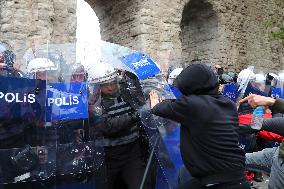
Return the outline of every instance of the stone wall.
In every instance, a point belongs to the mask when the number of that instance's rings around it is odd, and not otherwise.
[[[284,49],[282,45],[280,40],[274,38],[271,34],[271,32],[276,31],[282,26],[284,26],[284,0],[281,5],[280,0],[251,0],[247,2],[247,10],[244,15],[246,18],[243,28],[243,32],[245,33],[245,57],[242,63],[256,64],[267,69],[278,70],[279,68],[284,69]],[[275,4],[278,2],[279,4]]]
[[[0,37],[1,41],[7,41],[13,48],[17,55],[18,61],[23,55],[25,50],[31,46],[43,44],[49,41],[49,43],[58,43],[75,42],[76,38],[76,0],[1,0],[0,9]]]
[[[283,55],[283,47],[278,39],[272,38],[271,31],[284,24],[283,6],[276,5],[275,1],[281,2],[281,0],[241,0],[237,1],[227,0],[120,0],[88,0],[87,2],[92,6],[100,21],[102,39],[143,51],[151,56],[158,62],[166,67],[171,64],[175,64],[188,63],[197,58],[216,64],[220,64],[231,70],[239,70],[249,65],[253,64],[263,68],[275,70],[282,69],[284,64]]]
[[[215,64],[220,64],[231,70],[239,70],[249,65],[255,64],[265,69],[284,69],[284,50],[280,40],[273,38],[271,31],[277,31],[284,23],[284,4],[282,0],[240,0],[236,1],[228,0],[105,0],[86,0],[94,10],[100,21],[102,39],[111,42],[126,46],[147,53],[155,60],[166,68],[170,65],[186,64],[197,58]],[[0,11],[0,40],[8,40],[17,51],[24,49],[23,47],[44,43],[48,40],[52,42],[74,42],[76,30],[76,0],[1,0]]]

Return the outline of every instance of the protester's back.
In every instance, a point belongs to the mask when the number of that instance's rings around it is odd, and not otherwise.
[[[166,117],[181,123],[181,153],[186,166],[192,175],[200,180],[202,185],[218,183],[234,182],[237,183],[247,183],[244,179],[244,151],[238,147],[238,138],[234,128],[238,126],[237,111],[235,104],[226,98],[218,94],[218,80],[214,73],[208,66],[201,64],[196,64],[188,66],[176,79],[176,84],[183,95],[174,102],[164,101],[153,108],[153,112],[159,116]]]

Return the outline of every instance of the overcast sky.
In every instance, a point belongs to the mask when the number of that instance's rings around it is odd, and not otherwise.
[[[88,66],[95,63],[98,59],[99,55],[100,34],[100,28],[98,19],[95,13],[88,3],[87,3],[83,0],[77,0],[77,29],[76,33],[77,41],[77,51],[76,56],[77,62],[81,62],[83,65]]]

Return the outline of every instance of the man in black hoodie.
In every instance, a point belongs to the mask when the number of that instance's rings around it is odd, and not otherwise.
[[[218,93],[218,80],[212,69],[204,64],[192,64],[182,71],[175,81],[175,84],[183,95],[175,100],[166,100],[157,104],[157,95],[154,91],[150,93],[152,112],[160,117],[168,118],[181,123],[181,154],[186,167],[194,178],[186,187],[187,188],[241,189],[246,189],[250,187],[245,179],[244,170],[245,158],[243,150],[238,147],[238,136],[234,130],[238,125],[238,116],[235,104]]]

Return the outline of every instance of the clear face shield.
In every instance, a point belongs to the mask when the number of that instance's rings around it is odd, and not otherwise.
[[[101,92],[102,95],[105,96],[115,97],[118,96],[120,91],[119,90],[119,84],[118,77],[116,77],[113,79],[99,84]]]
[[[255,69],[254,78],[255,79],[250,80],[247,85],[244,95],[245,98],[247,96],[253,94],[264,96],[268,96],[270,93],[271,86],[270,85],[266,85],[266,80],[265,75],[262,71]]]
[[[68,65],[66,69],[62,69],[62,80],[66,82],[86,82],[87,78],[87,73],[84,65],[80,63],[72,63],[66,62]]]
[[[75,73],[77,74],[72,74],[71,77],[70,81],[73,82],[80,82],[85,81],[85,74],[83,73],[77,73],[79,74]]]
[[[246,96],[247,91],[247,87],[250,82],[251,81],[255,79],[255,75],[253,71],[254,71],[254,66],[249,66],[249,67],[241,71],[238,75],[237,82],[238,86],[237,95],[238,96],[236,100],[237,108],[239,108],[239,101],[245,96]]]
[[[253,86],[261,91],[265,91],[266,87],[266,85],[264,81],[252,81]]]
[[[31,74],[34,80],[35,79],[42,80],[47,82],[48,83],[54,82],[58,82],[58,77],[59,79],[58,73],[55,71],[39,71],[37,72],[36,72],[32,74]]]
[[[267,96],[268,96],[271,91],[271,85],[267,84],[266,79],[267,79],[263,71],[262,70],[258,70],[255,75],[255,79],[252,83],[252,84],[260,93],[260,95]]]

